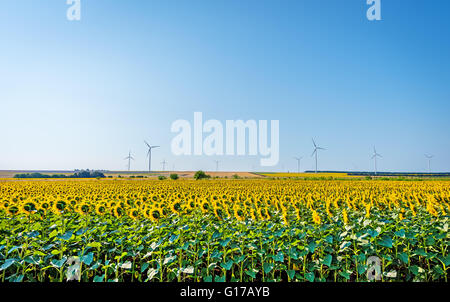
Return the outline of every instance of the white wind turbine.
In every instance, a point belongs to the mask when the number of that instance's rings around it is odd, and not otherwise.
[[[381,155],[377,153],[375,146],[374,145],[373,151],[374,149],[374,152],[371,159],[374,159],[374,165],[375,171],[375,175],[377,175],[377,157],[381,157],[379,158],[383,157]]]
[[[130,166],[131,160],[135,160],[134,159],[131,155],[131,151],[129,151],[129,153],[128,157],[127,157],[123,160],[128,160],[128,171],[130,171]]]
[[[431,159],[435,157],[432,155],[425,154],[425,156],[428,160],[428,170],[430,174],[431,172]]]
[[[314,150],[311,156],[315,155],[315,173],[317,173],[317,158],[318,150],[327,150],[324,148],[320,147],[319,148],[316,144],[313,138],[312,141],[314,146]]]
[[[298,165],[298,173],[300,173],[300,163],[302,158],[303,160],[303,157],[294,157],[295,161],[296,159],[298,163],[297,167]]]
[[[161,146],[152,146],[144,140],[144,142],[147,146],[148,147],[148,151],[147,155],[149,158],[149,172],[151,172],[151,153],[152,149],[159,147]]]

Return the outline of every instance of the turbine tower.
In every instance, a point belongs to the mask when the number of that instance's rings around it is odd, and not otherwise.
[[[315,173],[317,173],[317,156],[318,150],[327,150],[321,147],[317,146],[313,138],[312,140],[314,146],[314,150],[311,156],[315,155]]]
[[[131,160],[135,160],[134,159],[131,155],[131,151],[129,151],[129,153],[128,157],[125,158],[125,160],[128,160],[128,171],[130,171],[130,166]]]
[[[300,173],[300,165],[301,159],[304,157],[294,157],[295,161],[296,159],[298,163],[298,173]]]
[[[218,172],[219,168],[219,161],[218,160],[214,160],[214,161],[216,164],[216,172]]]
[[[164,159],[161,163],[163,166],[163,173],[165,170],[165,166],[167,163],[166,159],[165,161]]]
[[[431,155],[425,154],[425,156],[428,160],[428,170],[430,174],[431,172],[431,159],[435,156]]]
[[[151,153],[152,149],[159,147],[161,146],[152,146],[144,140],[144,142],[147,146],[148,147],[148,151],[147,155],[149,158],[149,172],[151,172]]]
[[[372,159],[374,159],[374,165],[375,171],[375,175],[377,175],[377,157],[381,157],[379,158],[383,157],[381,155],[377,153],[375,146],[374,145],[373,151],[374,149],[374,152],[372,156]]]

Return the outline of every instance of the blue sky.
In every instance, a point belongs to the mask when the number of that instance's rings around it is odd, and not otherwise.
[[[172,0],[132,1],[82,0],[81,21],[67,21],[66,16],[67,5],[64,0],[32,1],[0,0],[0,124],[0,169],[67,169],[82,168],[120,170],[127,169],[124,159],[130,148],[136,160],[131,164],[134,170],[144,170],[147,166],[144,139],[163,147],[153,152],[153,167],[160,170],[163,158],[178,170],[215,170],[215,159],[221,160],[220,170],[294,171],[297,167],[293,156],[304,156],[301,169],[313,169],[311,137],[328,150],[319,155],[319,170],[372,170],[371,152],[374,144],[383,158],[378,161],[378,169],[385,171],[426,171],[428,165],[423,153],[435,154],[431,167],[436,171],[450,171],[450,25],[448,1],[382,1],[382,21],[367,21],[365,0],[280,0],[212,0]],[[280,120],[280,165],[270,168],[259,167],[259,157],[178,157],[171,154],[170,143],[175,134],[170,132],[171,123],[178,119],[193,120],[194,111],[203,111],[204,119],[231,120]]]

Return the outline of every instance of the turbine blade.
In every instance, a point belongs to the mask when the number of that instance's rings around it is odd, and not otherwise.
[[[144,139],[144,143],[150,148],[150,144],[146,141]]]
[[[312,137],[312,141],[315,148],[317,147],[315,142],[313,138]]]
[[[317,151],[317,149],[315,149],[311,155],[312,157]]]

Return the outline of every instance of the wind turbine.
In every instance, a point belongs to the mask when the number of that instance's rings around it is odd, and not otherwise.
[[[127,157],[123,160],[128,160],[128,171],[130,171],[130,166],[131,160],[135,160],[134,159],[131,155],[131,151],[129,151],[129,153],[128,157]]]
[[[430,174],[431,172],[431,160],[434,156],[433,155],[429,155],[425,154],[425,156],[428,160],[428,168]]]
[[[216,164],[216,172],[218,172],[219,168],[219,161],[218,160],[214,160],[214,161]]]
[[[298,173],[300,173],[300,165],[301,159],[304,157],[294,157],[294,159],[296,159],[298,163]]]
[[[317,173],[317,156],[318,150],[327,150],[321,147],[318,147],[315,142],[313,138],[312,140],[314,146],[314,150],[311,156],[315,155],[315,173]]]
[[[144,140],[144,142],[147,146],[148,147],[148,151],[147,155],[149,158],[149,172],[151,172],[151,153],[152,149],[159,147],[161,146],[152,146]]]
[[[375,146],[374,147],[374,152],[372,156],[372,159],[374,159],[375,175],[377,175],[377,157],[381,157],[379,158],[383,157],[381,155],[377,153]]]
[[[165,170],[165,166],[167,163],[167,161],[163,160],[164,161],[160,163],[163,165],[163,173]]]

